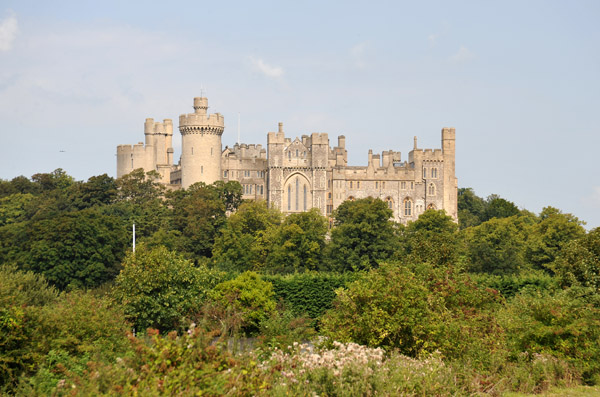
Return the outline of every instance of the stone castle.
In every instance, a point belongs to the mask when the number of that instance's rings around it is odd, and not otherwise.
[[[173,124],[171,119],[166,119],[161,123],[149,118],[145,121],[145,142],[134,145],[118,145],[117,150],[117,178],[139,168],[149,171],[156,170],[161,176],[161,181],[173,188],[187,188],[196,182],[237,181],[242,185],[244,199],[262,200],[286,213],[302,212],[316,207],[327,217],[344,201],[368,197],[381,198],[393,211],[395,221],[404,223],[415,219],[427,209],[443,209],[457,221],[457,179],[455,175],[455,128],[443,128],[441,132],[441,149],[419,149],[414,137],[414,148],[408,153],[408,160],[402,161],[400,152],[390,150],[378,155],[369,150],[367,166],[348,166],[344,136],[338,136],[337,146],[331,148],[327,133],[314,133],[293,139],[285,136],[283,124],[279,123],[278,132],[268,132],[266,149],[259,144],[236,144],[231,148],[222,149],[221,138],[224,131],[224,116],[218,113],[208,114],[208,98],[194,98],[194,113],[179,115],[179,130],[182,136],[182,151],[179,164],[174,164],[172,144]]]

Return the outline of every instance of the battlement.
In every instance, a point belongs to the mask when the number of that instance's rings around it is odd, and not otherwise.
[[[181,114],[179,117],[179,129],[182,134],[186,134],[203,133],[221,135],[224,130],[224,117],[219,113],[207,115],[208,103],[207,98],[201,97],[196,97],[194,100],[194,107],[195,113],[185,114]]]
[[[324,144],[328,145],[329,143],[328,134],[326,133],[312,133],[311,136],[311,144],[313,145],[320,144]]]
[[[270,144],[285,144],[285,136],[284,132],[280,131],[281,132],[268,132],[267,137],[267,143]]]
[[[154,118],[146,118],[144,125],[144,133],[147,135],[173,135],[173,126],[172,119],[164,119],[162,123],[160,122],[154,122]]]

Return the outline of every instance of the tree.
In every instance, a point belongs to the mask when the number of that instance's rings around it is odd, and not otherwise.
[[[228,218],[226,224],[220,231],[215,240],[213,251],[213,260],[217,267],[224,270],[235,271],[258,270],[263,268],[268,254],[273,247],[272,237],[274,233],[273,229],[280,225],[283,215],[276,209],[267,207],[265,201],[250,201],[241,205],[238,210]]]
[[[487,205],[485,200],[474,193],[472,188],[459,188],[458,191],[458,203],[457,201],[459,224],[461,229],[472,226],[480,225],[485,220],[485,213]]]
[[[406,256],[401,258],[408,263],[428,263],[434,265],[451,265],[456,263],[458,256],[458,240],[457,236],[458,226],[451,217],[446,214],[444,210],[427,210],[416,220],[408,224],[401,234]]]
[[[551,207],[545,207],[540,214],[538,223],[533,226],[531,236],[527,244],[525,254],[526,259],[535,267],[539,269],[548,269],[566,244],[585,235],[585,230],[578,218],[570,214],[564,214],[558,209]]]
[[[216,286],[210,293],[212,299],[226,306],[231,306],[235,309],[243,313],[242,318],[243,322],[242,329],[248,334],[255,334],[259,329],[260,323],[268,318],[276,310],[276,303],[273,297],[274,295],[271,283],[263,280],[257,273],[248,271],[243,273],[234,279],[222,282]]]
[[[600,228],[596,228],[580,238],[566,243],[558,254],[556,260],[548,266],[554,273],[563,287],[579,286],[591,288],[600,294]]]
[[[529,227],[520,217],[514,216],[509,218],[494,218],[477,226],[466,229],[463,233],[468,256],[470,260],[469,270],[476,272],[482,272],[494,274],[508,274],[517,272],[524,267],[524,248],[526,239],[529,233]]]
[[[393,213],[381,199],[368,198],[351,201],[344,201],[334,212],[335,226],[331,232],[331,241],[328,247],[329,258],[334,269],[341,271],[367,269],[378,266],[382,262],[392,257],[398,246],[398,241],[393,223],[390,219]]]
[[[497,195],[493,194],[488,197],[487,201],[487,205],[485,211],[485,221],[493,218],[505,218],[521,214],[519,210],[514,203],[504,199]]]
[[[119,270],[120,262],[124,255],[127,242],[125,225],[117,218],[103,214],[96,209],[92,208],[87,210],[65,213],[49,219],[45,219],[31,223],[27,232],[27,237],[20,249],[27,253],[21,258],[21,267],[44,275],[49,282],[62,289],[68,288],[95,287],[114,278]]]
[[[397,348],[401,353],[413,357],[439,350],[445,357],[458,358],[469,351],[474,352],[484,349],[496,349],[499,330],[494,319],[492,310],[497,307],[497,298],[493,293],[479,288],[466,276],[446,267],[433,268],[428,265],[408,266],[383,263],[378,269],[373,269],[343,289],[338,289],[333,308],[327,312],[322,321],[322,332],[333,340],[344,342],[353,342],[373,347]]]
[[[79,182],[72,185],[69,190],[69,198],[73,203],[74,207],[78,209],[83,209],[95,206],[112,204],[116,200],[118,192],[116,180],[106,174],[102,174],[102,175],[90,177],[87,182]]]
[[[268,256],[266,266],[267,270],[274,273],[289,273],[307,270],[321,270],[323,262],[323,252],[325,245],[325,236],[327,232],[327,220],[323,217],[318,209],[314,208],[307,212],[288,215],[280,226],[274,230],[274,244],[271,251]]]
[[[224,274],[218,271],[211,270],[204,266],[196,266],[190,261],[183,258],[180,254],[170,251],[163,247],[157,247],[149,250],[141,245],[134,253],[129,253],[125,259],[122,270],[116,279],[114,294],[117,301],[123,305],[127,317],[135,326],[139,330],[144,330],[149,327],[156,328],[162,331],[172,330],[183,324],[186,318],[200,307],[205,300],[209,291],[224,278]]]

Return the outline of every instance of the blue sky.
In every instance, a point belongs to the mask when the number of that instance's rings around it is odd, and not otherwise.
[[[266,132],[275,130],[280,120],[289,136],[327,131],[333,144],[337,135],[345,134],[351,165],[366,165],[367,151],[400,150],[405,160],[416,134],[420,147],[440,148],[440,128],[453,125],[457,132],[457,175],[460,187],[472,187],[481,197],[496,193],[536,213],[549,204],[587,221],[588,228],[600,226],[600,24],[600,1],[524,1],[320,2],[210,2],[62,1],[44,2],[3,0],[0,4],[0,132],[4,150],[0,160],[0,179],[63,168],[80,181],[97,174],[116,175],[116,145],[143,141],[143,124],[146,116],[161,120],[192,111],[192,98],[203,93],[209,98],[210,111],[224,114],[226,122],[223,146],[236,142],[239,113],[242,142],[266,144]],[[175,159],[179,157],[180,137],[175,133]]]

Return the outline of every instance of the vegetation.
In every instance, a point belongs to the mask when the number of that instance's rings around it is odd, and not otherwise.
[[[116,180],[104,174],[78,182],[61,170],[0,182],[0,394],[31,395],[405,395],[498,395],[508,392],[539,393],[549,389],[600,384],[600,229],[586,231],[581,220],[550,206],[535,215],[496,195],[481,199],[470,189],[459,189],[459,225],[443,211],[428,210],[408,225],[395,224],[385,202],[371,198],[342,203],[333,214],[332,224],[316,210],[285,216],[262,202],[243,202],[239,183],[196,184],[185,190],[168,191],[156,181],[157,175],[139,170]],[[138,244],[133,254],[131,227],[135,222]]]

